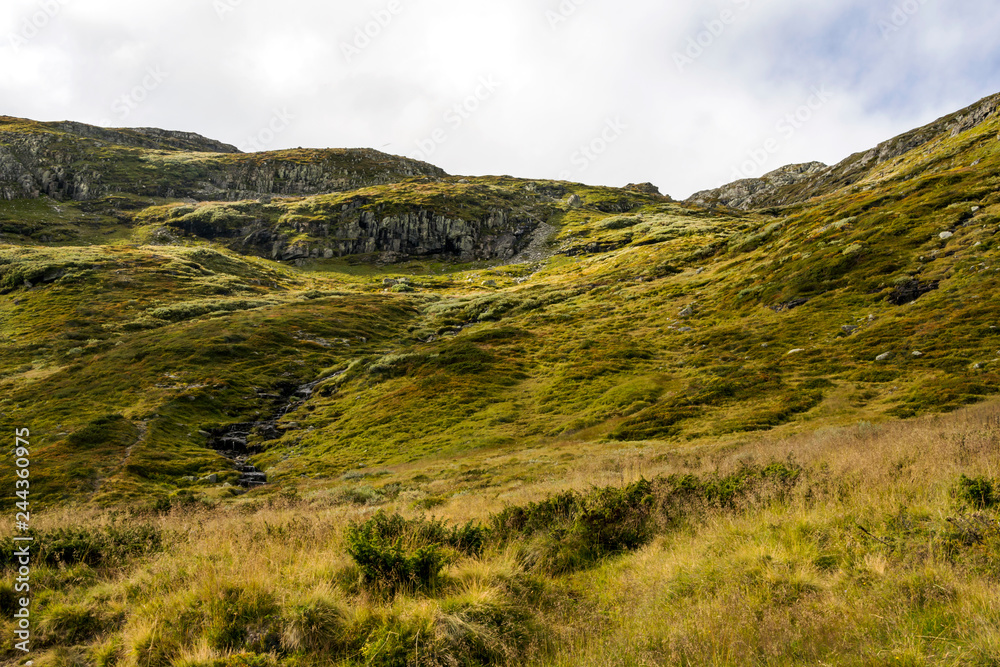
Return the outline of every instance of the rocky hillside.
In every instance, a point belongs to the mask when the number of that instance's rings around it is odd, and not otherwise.
[[[762,429],[788,434],[817,425],[877,421],[945,411],[989,397],[1000,387],[998,286],[996,234],[1000,228],[1000,120],[986,104],[873,150],[866,166],[836,190],[817,164],[785,169],[782,188],[818,188],[781,206],[752,212],[675,202],[648,184],[616,188],[505,177],[451,177],[428,165],[367,151],[290,151],[251,155],[193,150],[219,147],[197,137],[141,130],[120,139],[24,121],[7,120],[4,150],[51,164],[39,175],[28,159],[15,161],[56,194],[0,200],[0,427],[29,424],[40,449],[32,483],[51,497],[111,503],[196,493],[222,498],[247,469],[277,484],[334,484],[353,469],[398,466],[477,451],[569,444],[672,447],[733,441]],[[240,472],[216,445],[240,441]],[[125,176],[129,159],[141,167],[142,178]]]
[[[920,150],[929,155],[944,141],[997,117],[1000,98],[1000,94],[990,96],[965,109],[884,142],[870,150],[854,154],[836,165],[828,166],[818,162],[783,167],[756,178],[739,180],[716,189],[697,192],[687,200],[698,205],[722,205],[745,210],[785,206],[802,202],[856,183],[877,172],[881,167],[913,150]]]
[[[837,168],[808,164],[782,169],[725,201],[675,202],[647,183],[617,188],[505,177],[453,177],[427,165],[370,151],[302,150],[246,155],[194,135],[5,120],[2,147],[7,199],[0,199],[0,430],[10,437],[0,454],[0,481],[11,517],[0,530],[0,666],[215,667],[409,666],[820,665],[996,666],[1000,644],[997,564],[1000,560],[1000,299],[1000,118],[986,105],[888,143]],[[14,590],[26,567],[16,551],[30,532],[30,592]],[[31,656],[14,645],[30,617]]]
[[[192,198],[198,200],[232,200],[270,195],[316,194],[347,190],[419,176],[443,177],[444,172],[432,165],[367,149],[291,150],[244,154],[231,146],[193,134],[144,128],[128,129],[105,129],[72,122],[41,123],[10,117],[0,117],[0,200],[47,197],[57,200],[92,201],[115,193],[164,198]]]

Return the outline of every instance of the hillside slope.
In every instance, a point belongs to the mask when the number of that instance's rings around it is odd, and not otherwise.
[[[506,177],[452,177],[431,166],[369,151],[302,150],[246,155],[196,135],[2,120],[0,158],[7,189],[0,201],[0,431],[30,430],[28,452],[11,447],[0,453],[0,482],[30,514],[30,531],[9,520],[0,531],[0,664],[12,667],[27,660],[13,644],[21,625],[14,538],[31,534],[30,660],[38,667],[373,667],[687,665],[919,665],[947,667],[1000,665],[1000,459],[1000,300],[1000,117],[958,116],[894,155],[824,181],[822,165],[786,168],[780,204],[755,210],[672,201],[647,185],[616,188]],[[29,457],[30,487],[16,486],[15,473]]]
[[[516,449],[556,442],[677,444],[737,439],[740,433],[948,411],[995,393],[999,378],[996,238],[999,220],[997,120],[993,115],[968,129],[937,138],[870,169],[852,185],[769,214],[720,212],[633,190],[506,178],[406,177],[392,164],[368,176],[385,184],[323,194],[200,204],[117,191],[95,200],[14,199],[0,204],[6,246],[0,249],[0,312],[3,318],[1,419],[5,429],[29,423],[40,448],[37,482],[51,500],[168,497],[208,474],[218,475],[203,492],[219,495],[233,479],[233,463],[212,449],[231,424],[256,465],[274,481],[335,480],[352,469],[394,465],[488,448]],[[195,154],[165,150],[157,160]]]
[[[695,193],[686,201],[703,205],[723,205],[745,210],[784,206],[802,202],[857,183],[901,156],[918,149],[932,155],[943,142],[996,117],[1000,110],[1000,93],[985,98],[963,110],[948,115],[922,127],[892,138],[867,151],[855,153],[832,167],[818,162],[781,167],[758,178],[740,180],[715,189]]]

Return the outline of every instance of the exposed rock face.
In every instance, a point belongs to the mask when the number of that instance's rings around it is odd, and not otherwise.
[[[306,195],[341,191],[423,176],[437,178],[446,175],[444,171],[429,164],[368,149],[291,150],[244,154],[232,146],[193,134],[145,128],[111,130],[72,122],[41,123],[0,116],[0,199],[51,197],[58,200],[88,200],[119,193],[174,198],[192,198],[202,200],[234,200],[279,195]]]
[[[455,258],[461,261],[511,259],[529,243],[538,221],[513,216],[509,211],[494,211],[486,219],[469,221],[441,216],[425,210],[415,210],[408,213],[380,218],[368,211],[360,211],[348,219],[321,223],[296,223],[295,234],[307,234],[314,240],[289,243],[290,235],[275,228],[254,230],[237,243],[239,249],[286,261],[300,259],[339,256],[380,254],[382,261],[390,262],[417,257]]]
[[[915,301],[923,295],[939,288],[939,281],[922,282],[918,280],[911,280],[896,286],[887,297],[887,300],[894,305],[903,305]]]
[[[689,198],[688,202],[705,205],[720,204],[746,210],[759,207],[775,205],[776,192],[780,189],[809,181],[830,168],[821,162],[812,162],[803,164],[788,165],[768,173],[759,178],[739,180],[716,189],[696,193]]]
[[[646,183],[634,184],[630,183],[623,188],[626,190],[633,191],[638,193],[662,196],[662,195],[658,187],[649,182],[644,182]]]
[[[297,150],[248,155],[238,160],[213,165],[199,182],[184,195],[201,200],[237,200],[260,197],[266,195],[309,195],[345,191],[422,176],[435,178],[447,176],[443,170],[419,161],[396,157],[368,149],[353,149],[347,150],[330,149],[326,150]]]
[[[69,121],[40,124],[47,127],[71,134],[98,140],[109,144],[149,149],[223,153],[240,153],[239,149],[234,146],[210,139],[195,133],[163,130],[156,128],[106,128]]]
[[[1000,93],[986,98],[965,109],[884,142],[869,151],[854,154],[836,165],[828,166],[816,162],[800,165],[790,165],[766,174],[760,178],[739,180],[716,189],[698,192],[688,198],[687,202],[703,205],[723,205],[746,210],[798,203],[855,183],[871,173],[874,168],[934,140],[953,137],[977,126],[1000,113]]]

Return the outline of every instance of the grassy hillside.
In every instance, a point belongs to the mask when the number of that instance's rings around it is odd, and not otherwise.
[[[792,437],[754,436],[737,445],[666,450],[658,446],[585,448],[552,445],[517,456],[496,452],[384,471],[396,484],[392,495],[351,487],[271,494],[218,505],[190,500],[155,512],[45,511],[35,525],[43,546],[36,567],[36,665],[432,665],[477,664],[585,665],[994,665],[1000,657],[997,576],[1000,406],[993,402],[940,418],[830,429]],[[409,501],[428,486],[440,493],[459,492],[427,517]],[[13,607],[10,583],[0,584],[5,616]],[[14,624],[7,616],[0,624],[7,642]],[[12,663],[17,657],[7,643],[2,653]]]
[[[577,665],[711,664],[992,665],[1000,661],[992,587],[997,579],[997,388],[1000,378],[997,233],[1000,229],[1000,118],[986,116],[870,166],[846,187],[765,210],[707,208],[642,191],[507,177],[452,177],[368,161],[358,183],[313,191],[329,176],[327,151],[251,155],[204,151],[203,138],[149,134],[105,148],[133,152],[157,174],[208,193],[188,161],[261,163],[219,200],[199,202],[175,192],[122,189],[73,199],[64,193],[0,200],[0,429],[31,428],[33,522],[40,550],[35,594],[39,665],[502,664]],[[212,447],[233,431],[267,484],[247,492],[233,459]],[[5,118],[7,134],[73,132],[74,147],[109,140],[66,125],[21,127]],[[4,452],[0,488],[15,488],[12,452]],[[252,171],[300,160],[294,171]],[[12,609],[12,590],[0,587],[0,603]]]

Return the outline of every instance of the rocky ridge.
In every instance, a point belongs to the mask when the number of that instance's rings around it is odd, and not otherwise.
[[[789,205],[802,202],[858,182],[870,174],[879,166],[933,141],[956,137],[963,132],[979,125],[998,114],[1000,106],[1000,93],[985,98],[967,108],[941,118],[931,123],[888,140],[867,151],[856,153],[835,165],[829,166],[816,162],[782,167],[759,178],[741,179],[718,188],[697,192],[687,199],[689,203],[711,206],[721,205],[746,210]]]
[[[73,122],[42,123],[9,117],[0,117],[0,199],[12,200],[47,196],[57,200],[87,201],[113,194],[128,194],[145,197],[190,198],[203,201],[218,200],[230,201],[273,195],[306,195],[342,191],[419,176],[441,177],[447,174],[433,165],[368,149],[289,150],[244,154],[233,146],[188,133],[145,128],[106,129]]]

